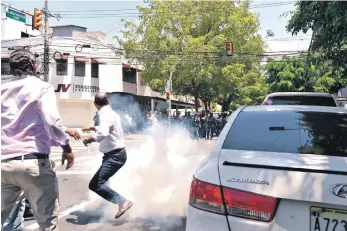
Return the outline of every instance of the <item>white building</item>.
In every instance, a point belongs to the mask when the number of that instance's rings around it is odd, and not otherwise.
[[[79,128],[90,126],[96,111],[93,102],[93,98],[97,91],[117,93],[125,93],[137,96],[144,96],[136,99],[144,111],[157,111],[167,109],[167,104],[162,94],[151,90],[148,86],[142,85],[141,72],[141,67],[129,65],[122,55],[122,51],[110,45],[105,44],[106,36],[103,32],[87,32],[86,28],[72,25],[65,26],[56,26],[51,28],[51,34],[49,43],[50,51],[49,75],[48,80],[54,87],[56,93],[58,108],[66,126],[73,128]],[[43,59],[43,36],[29,38],[8,40],[2,41],[2,75],[6,75],[9,70],[8,57],[11,52],[15,49],[26,47],[31,51],[40,55],[38,59],[38,64],[42,63]],[[193,108],[193,105],[185,102],[173,101],[173,108],[181,109],[184,108]],[[43,73],[42,65],[38,65],[39,72]]]
[[[3,12],[1,16],[1,40],[7,40],[24,38],[34,36],[38,36],[42,33],[38,30],[32,30],[31,24],[31,20],[29,24],[27,21],[27,17],[25,17],[24,21],[26,22],[16,20],[6,16],[6,12]]]

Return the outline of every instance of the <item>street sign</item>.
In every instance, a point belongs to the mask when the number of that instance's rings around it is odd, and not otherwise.
[[[14,20],[20,21],[21,22],[26,23],[26,16],[25,14],[14,10],[9,8],[6,13],[6,17],[10,18]]]

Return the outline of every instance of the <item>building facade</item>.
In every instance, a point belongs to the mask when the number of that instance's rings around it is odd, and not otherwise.
[[[1,16],[1,39],[2,41],[6,40],[10,40],[23,38],[40,36],[41,32],[38,30],[32,30],[31,24],[27,23],[27,19],[25,18],[24,20],[20,21],[6,16],[6,12],[4,12],[3,12]],[[5,9],[5,11],[8,11],[10,9]]]
[[[51,27],[51,37],[49,43],[49,52],[50,56],[48,81],[52,84],[56,92],[57,104],[65,125],[72,128],[80,128],[92,125],[96,111],[93,101],[95,94],[100,91],[111,93],[126,93],[135,96],[150,97],[146,102],[138,101],[143,111],[158,111],[167,109],[168,105],[164,99],[163,94],[153,91],[147,86],[142,84],[141,71],[141,66],[136,66],[130,65],[123,55],[122,51],[104,42],[106,36],[101,32],[86,32],[87,28],[71,25]],[[25,47],[38,55],[38,71],[43,74],[43,39],[42,36],[9,40],[2,40],[2,76],[6,76],[9,70],[8,59],[9,55],[13,50]],[[191,110],[194,105],[174,99],[173,108]]]

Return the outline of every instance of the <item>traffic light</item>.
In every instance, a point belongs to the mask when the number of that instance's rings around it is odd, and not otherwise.
[[[231,42],[227,42],[226,45],[226,55],[228,56],[232,56],[233,54],[233,44]]]
[[[170,94],[171,96],[170,92],[166,92],[166,100],[169,101],[170,99]]]
[[[43,21],[43,12],[36,9],[34,9],[34,14],[32,18],[32,29],[35,30],[33,29],[38,29],[43,26],[42,19]]]

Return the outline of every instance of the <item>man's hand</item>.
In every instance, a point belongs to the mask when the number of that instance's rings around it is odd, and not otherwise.
[[[80,135],[77,131],[68,129],[66,131],[67,135],[68,134],[72,137],[76,139],[77,140],[78,140],[82,137]]]
[[[91,137],[89,137],[83,140],[83,144],[86,146],[88,146],[88,144],[94,142],[94,139]]]
[[[62,165],[64,165],[65,161],[66,159],[67,161],[67,163],[66,170],[72,167],[74,163],[74,154],[71,152],[63,152],[62,157]]]

